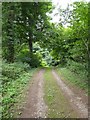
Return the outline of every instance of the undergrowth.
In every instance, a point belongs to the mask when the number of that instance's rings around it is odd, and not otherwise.
[[[4,62],[3,61],[2,68],[2,97],[3,95],[2,100],[2,118],[13,118],[14,114],[14,104],[18,102],[18,97],[22,92],[27,83],[29,82],[30,78],[33,74],[35,70],[36,69],[30,69],[29,65],[28,64],[24,64],[19,62],[15,62],[15,63],[8,64]]]
[[[72,84],[75,84],[76,85],[87,92],[88,92],[88,76],[87,78],[88,74],[87,68],[86,64],[83,64],[72,61],[68,61],[68,63],[65,67],[61,67],[57,69],[57,70],[62,77],[66,80]]]

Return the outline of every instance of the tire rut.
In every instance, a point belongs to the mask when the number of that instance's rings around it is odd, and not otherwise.
[[[21,118],[46,118],[46,113],[47,107],[44,102],[43,97],[44,93],[43,92],[43,87],[44,81],[43,76],[44,70],[40,70],[32,79],[33,79],[33,83],[31,84],[29,89],[28,92],[28,96],[26,101],[26,105],[25,103],[24,107],[22,111],[22,113],[20,117]]]
[[[88,118],[88,110],[87,106],[83,103],[82,104],[81,98],[74,93],[67,85],[63,82],[55,71],[56,70],[52,70],[52,73],[55,78],[57,82],[64,94],[67,98],[72,107],[77,113],[78,114],[78,118]]]

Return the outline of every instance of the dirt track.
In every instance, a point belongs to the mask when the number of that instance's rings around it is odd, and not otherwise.
[[[42,69],[33,76],[32,81],[33,81],[28,91],[28,95],[27,97],[26,104],[25,104],[21,114],[20,118],[44,118],[48,117],[46,115],[48,108],[48,107],[45,103],[43,98],[44,94],[43,85],[44,87],[44,80],[43,76],[44,74],[44,70]],[[82,101],[83,101],[81,97],[80,97],[71,90],[60,78],[60,76],[58,76],[55,70],[52,70],[52,74],[54,78],[55,77],[56,80],[58,85],[60,86],[60,88],[64,94],[68,101],[71,105],[72,108],[77,112],[78,118],[87,118],[88,116],[88,110],[86,104],[83,103]]]
[[[21,118],[37,118],[41,117],[45,118],[46,116],[45,115],[47,106],[46,108],[46,106],[43,99],[43,76],[44,70],[40,70],[32,79],[33,79],[33,82],[31,86],[30,84],[30,88],[28,92],[28,95],[26,103],[24,106],[24,108],[20,117]]]

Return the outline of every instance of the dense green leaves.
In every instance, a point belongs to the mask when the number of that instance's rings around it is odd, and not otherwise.
[[[20,3],[3,3],[3,57],[9,62],[14,61],[14,56],[16,59],[17,49],[21,47],[23,43],[27,43],[28,47],[31,53],[32,51],[33,53],[33,42],[40,41],[41,37],[44,38],[45,38],[46,34],[45,34],[46,32],[45,27],[49,26],[48,25],[48,18],[46,14],[51,8],[52,7],[51,3],[44,3],[44,5],[41,1],[41,3],[33,2],[24,2]],[[10,15],[12,10],[13,17]],[[13,10],[11,9],[12,7],[13,9]],[[12,17],[9,17],[10,16]]]
[[[68,58],[73,60],[77,62],[87,62],[88,58],[87,57],[89,49],[88,48],[89,41],[88,40],[88,3],[82,2],[76,2],[72,4],[73,5],[68,6],[66,10],[60,10],[60,15],[62,15],[61,20],[62,21],[60,21],[63,26],[62,27],[62,32],[60,31],[58,31],[59,36],[55,40],[53,43],[57,43],[56,48],[54,49],[54,53],[58,54],[60,53],[59,57],[60,55],[62,56],[61,59],[63,56],[65,61],[65,58]],[[66,23],[66,26],[68,23],[68,28],[64,27]]]
[[[30,78],[35,70],[34,69],[30,70],[30,68],[28,64],[24,63],[24,64],[20,62],[16,62],[14,63],[8,64],[4,62],[3,61],[2,72],[2,93],[3,97],[2,102],[2,116],[3,120],[5,118],[12,118],[14,114],[15,107],[14,104],[17,103],[17,100],[19,96],[22,92],[22,91],[27,83],[29,82]]]
[[[59,63],[68,61],[65,59],[71,59],[77,62],[86,62],[88,58],[87,54],[89,54],[89,50],[88,45],[89,44],[88,39],[88,4],[84,2],[76,2],[71,5],[68,6],[65,10],[61,9],[59,9],[60,15],[62,16],[57,27],[56,25],[49,22],[49,17],[45,14],[50,11],[51,12],[52,7],[51,3],[45,3],[31,2],[29,3],[25,2],[23,3],[3,3],[3,56],[6,60],[10,62],[10,60],[13,61],[19,57],[20,56],[24,58],[27,58],[29,60],[34,57],[31,55],[33,51],[34,53],[34,48],[33,44],[37,42],[40,43],[37,45],[43,48],[48,50],[52,56],[54,60],[59,61]],[[10,11],[12,11],[13,16],[9,20]],[[23,50],[27,53],[21,55]],[[69,25],[66,29],[65,24],[69,24]],[[13,5],[13,10],[10,9],[10,5],[12,7]],[[10,22],[8,24],[8,21],[12,21]],[[9,30],[9,26],[11,26],[10,28]]]

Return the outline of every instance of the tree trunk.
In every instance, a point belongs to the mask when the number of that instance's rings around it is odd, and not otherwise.
[[[29,47],[31,54],[33,51],[33,43],[32,32],[30,28],[28,32],[29,32],[28,36],[29,38],[28,42],[29,40]],[[30,23],[31,19],[32,18],[28,18],[28,21],[29,27],[32,26],[31,21]]]
[[[32,39],[29,33],[29,41],[28,39],[29,44],[29,48],[31,53],[33,52],[33,48]]]
[[[14,22],[13,24],[14,18],[14,7],[13,3],[9,3],[9,8],[8,12],[9,10],[8,19],[8,29],[7,33],[8,41],[8,45],[6,46],[8,46],[7,50],[8,48],[7,53],[8,51],[7,56],[7,60],[9,63],[14,62],[14,33],[13,29],[14,27],[13,26]]]

